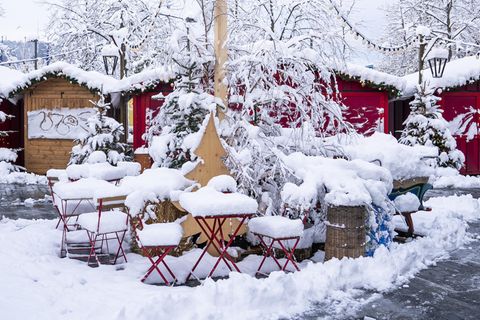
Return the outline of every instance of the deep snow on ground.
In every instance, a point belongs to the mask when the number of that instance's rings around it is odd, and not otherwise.
[[[393,244],[390,251],[383,248],[378,250],[373,258],[333,260],[323,263],[304,263],[302,272],[288,273],[274,272],[266,279],[257,279],[247,274],[232,273],[228,280],[206,280],[202,285],[195,287],[170,287],[142,284],[139,280],[148,266],[147,259],[130,253],[128,264],[91,268],[81,261],[58,258],[60,231],[54,229],[56,220],[14,220],[4,219],[0,222],[0,309],[5,319],[151,319],[225,319],[279,319],[300,314],[314,307],[318,303],[331,304],[331,315],[347,315],[369,301],[361,298],[366,291],[382,293],[393,290],[406,283],[419,271],[428,267],[468,241],[467,222],[480,219],[479,201],[469,195],[430,199],[426,204],[433,207],[433,211],[422,213],[422,228],[427,229],[428,236],[403,245]],[[174,268],[179,274],[188,272],[198,251],[181,259],[169,258]],[[250,257],[243,266],[255,266],[259,257]]]

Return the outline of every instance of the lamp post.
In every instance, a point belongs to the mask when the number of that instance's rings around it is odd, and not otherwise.
[[[429,39],[431,32],[428,28],[421,26],[417,27],[417,32],[419,44],[419,55],[418,59],[419,63],[418,70],[419,74],[418,79],[418,84],[421,85],[423,81],[423,70],[425,65],[425,61],[427,61],[429,65],[431,73],[433,78],[440,78],[442,77],[447,63],[449,59],[449,53],[447,49],[437,46],[437,43],[440,39],[437,37]]]
[[[228,27],[227,12],[227,4],[226,0],[216,0],[215,4],[214,13],[215,18],[214,31],[215,68],[215,96],[221,99],[226,109],[228,106],[228,88],[225,82],[225,63],[227,62],[228,56],[226,45]],[[223,119],[224,115],[222,111],[217,108],[217,112],[220,119]]]
[[[119,51],[117,47],[113,44],[108,44],[102,48],[101,54],[103,58],[105,70],[106,74],[109,75],[113,76],[115,73],[117,64],[118,64],[119,55]]]

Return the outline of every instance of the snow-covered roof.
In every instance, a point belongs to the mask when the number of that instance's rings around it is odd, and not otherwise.
[[[119,81],[112,77],[95,71],[86,71],[69,63],[63,62],[57,62],[28,73],[19,75],[16,73],[11,73],[17,76],[16,78],[7,80],[7,84],[1,89],[0,94],[6,97],[13,95],[27,88],[40,81],[45,80],[51,77],[61,77],[86,87],[91,90],[98,91],[106,94],[120,91]],[[10,69],[8,70],[15,71]]]
[[[27,81],[27,75],[19,71],[5,67],[0,66],[0,102],[4,98],[8,98],[9,94],[19,86]]]
[[[395,90],[401,92],[404,88],[404,80],[400,77],[379,71],[374,69],[351,63],[347,63],[345,67],[338,71],[347,76],[355,79],[361,81],[369,82],[374,85],[384,87],[389,87]]]
[[[431,86],[444,89],[458,87],[480,80],[480,60],[473,56],[471,56],[451,61],[447,64],[442,78],[433,78],[429,69],[425,69],[423,73],[423,79],[429,82]],[[405,82],[405,87],[403,91],[403,96],[413,96],[418,82],[418,72],[413,73],[403,77],[403,81]]]
[[[175,73],[170,67],[166,66],[162,66],[154,69],[145,70],[136,74],[127,77],[119,81],[118,91],[127,92],[142,92],[153,88],[161,82],[167,83],[175,78]]]

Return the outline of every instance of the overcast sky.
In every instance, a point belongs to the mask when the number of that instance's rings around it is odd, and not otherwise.
[[[0,5],[5,11],[4,17],[0,17],[0,37],[6,38],[10,40],[23,40],[26,38],[36,37],[40,39],[44,39],[44,30],[49,18],[48,7],[44,2],[54,2],[59,0],[0,0]],[[370,38],[374,40],[380,36],[384,29],[385,22],[384,13],[381,9],[388,3],[395,1],[393,0],[356,0],[356,9],[350,21],[361,23],[360,29]],[[369,63],[375,61],[375,55],[371,55],[367,49],[358,47],[358,52],[365,52],[365,55],[361,54],[355,60],[362,63]]]

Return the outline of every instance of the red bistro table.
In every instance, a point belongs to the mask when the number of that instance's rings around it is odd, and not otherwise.
[[[234,268],[237,272],[241,272],[238,267],[230,256],[227,251],[231,245],[245,221],[253,216],[253,213],[247,213],[245,214],[233,214],[217,215],[195,216],[193,217],[207,237],[207,243],[202,253],[187,278],[188,281],[199,264],[210,246],[213,246],[219,254],[219,256],[208,276],[211,277],[218,266],[221,260],[223,260],[231,272]],[[222,239],[225,239],[222,227],[228,219],[236,219],[240,221],[239,225],[235,228],[233,233],[230,235],[230,239],[226,242]],[[210,221],[214,222],[212,226],[208,223]]]

